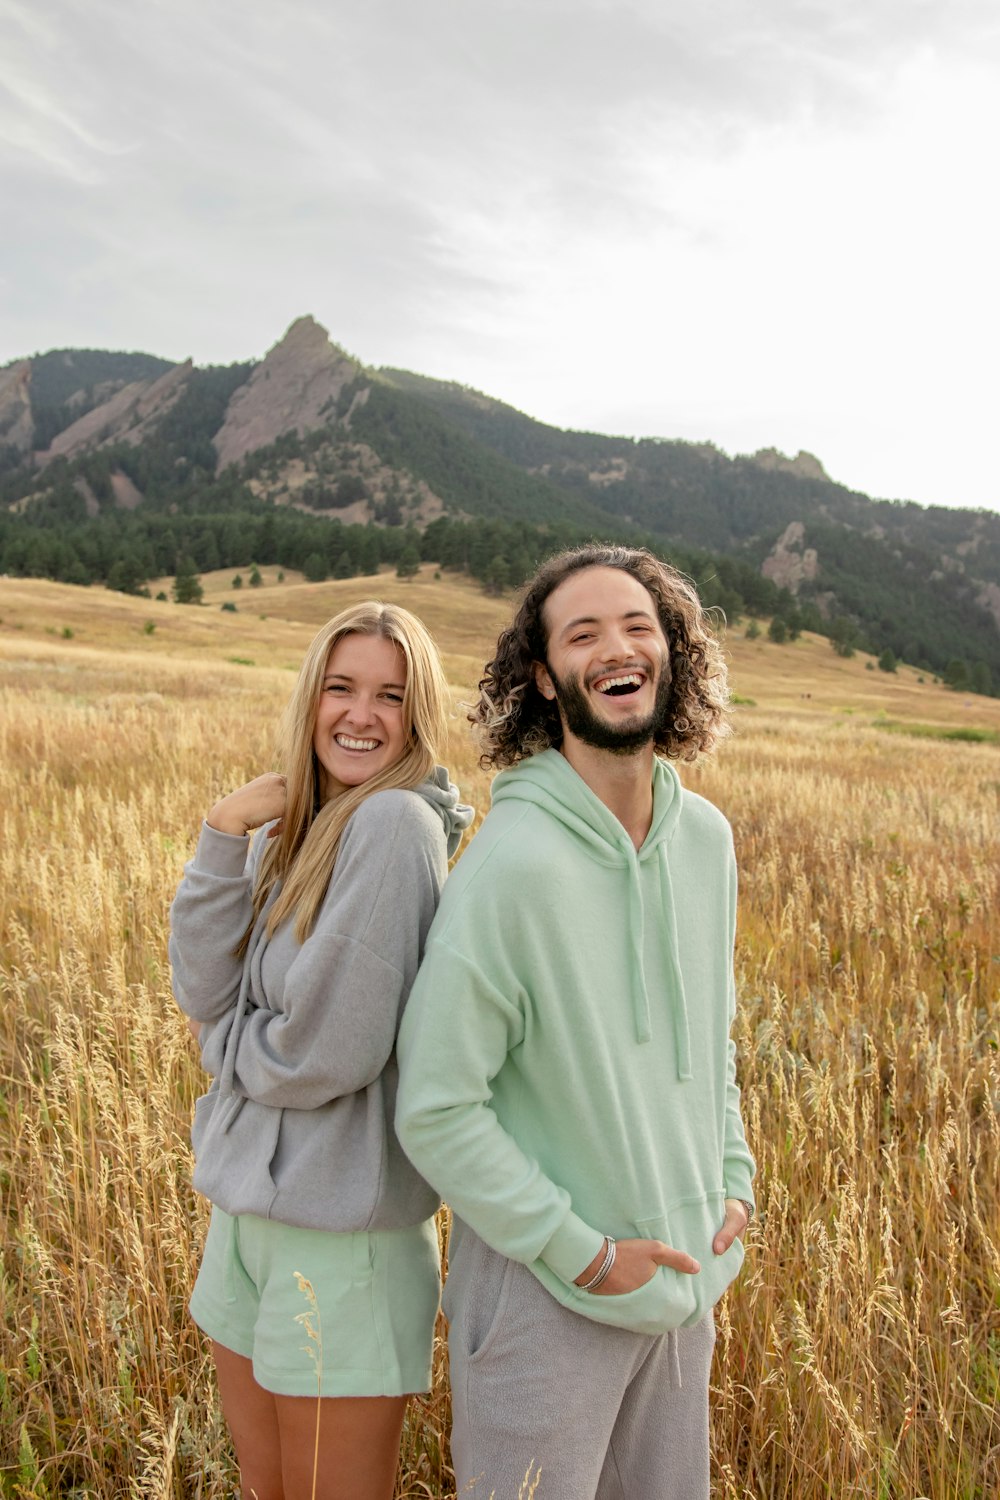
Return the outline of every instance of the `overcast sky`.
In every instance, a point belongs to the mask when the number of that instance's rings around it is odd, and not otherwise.
[[[558,426],[712,441],[730,454],[767,446],[815,452],[833,478],[874,495],[1000,509],[998,461],[1000,6],[990,0],[384,0],[0,0],[0,362],[57,347],[140,349],[203,364],[261,357],[297,315],[310,313],[365,364],[394,364],[477,387]]]

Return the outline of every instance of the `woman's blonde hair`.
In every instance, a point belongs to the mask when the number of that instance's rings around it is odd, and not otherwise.
[[[261,860],[254,892],[253,918],[255,922],[278,880],[282,886],[267,919],[268,937],[294,912],[296,938],[302,943],[311,931],[328,886],[343,831],[351,815],[369,795],[390,788],[413,788],[428,777],[441,755],[445,740],[447,687],[436,646],[421,621],[402,607],[369,600],[344,610],[325,625],[311,643],[282,722],[282,760],[286,783],[286,808],[280,832],[271,840]],[[330,653],[340,640],[349,635],[370,635],[396,644],[406,660],[406,677],[402,707],[405,748],[400,758],[369,780],[321,803],[320,769],[313,747],[316,716]],[[245,951],[249,930],[240,948]]]

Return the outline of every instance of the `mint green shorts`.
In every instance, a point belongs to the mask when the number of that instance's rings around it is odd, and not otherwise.
[[[343,1233],[297,1228],[250,1215],[231,1216],[213,1206],[202,1262],[189,1305],[193,1319],[212,1340],[251,1360],[257,1384],[278,1395],[321,1396],[394,1396],[430,1390],[433,1334],[440,1293],[439,1248],[434,1220],[397,1231]],[[311,1283],[311,1296],[298,1277]]]

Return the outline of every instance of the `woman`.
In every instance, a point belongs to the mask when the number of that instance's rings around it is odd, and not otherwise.
[[[410,1165],[393,1134],[397,1028],[448,866],[471,816],[435,759],[444,743],[446,687],[435,647],[422,624],[402,608],[370,602],[344,611],[321,629],[307,653],[286,717],[284,775],[265,773],[212,806],[173,905],[170,950],[175,995],[198,1037],[213,1086],[195,1107],[195,1185],[214,1205],[204,1255],[190,1304],[193,1318],[212,1340],[223,1408],[236,1448],[244,1495],[259,1500],[391,1500],[407,1394],[429,1388],[431,1347],[439,1286],[434,1194]]]

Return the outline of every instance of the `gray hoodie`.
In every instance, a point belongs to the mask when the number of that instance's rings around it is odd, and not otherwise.
[[[294,936],[294,916],[267,939],[264,929],[276,889],[256,922],[244,959],[233,956],[252,916],[252,890],[267,830],[250,840],[203,826],[194,858],[188,865],[171,909],[170,956],[175,997],[186,1014],[201,1022],[202,1062],[215,1081],[197,1104],[192,1137],[196,1158],[194,1186],[230,1214],[249,1213],[292,1225],[341,1231],[402,1228],[432,1216],[440,1201],[401,1152],[392,1124],[397,1083],[395,1037],[447,872],[447,864],[472,816],[441,767],[415,791],[385,790],[367,798],[345,826],[328,890],[308,939],[301,945]]]

